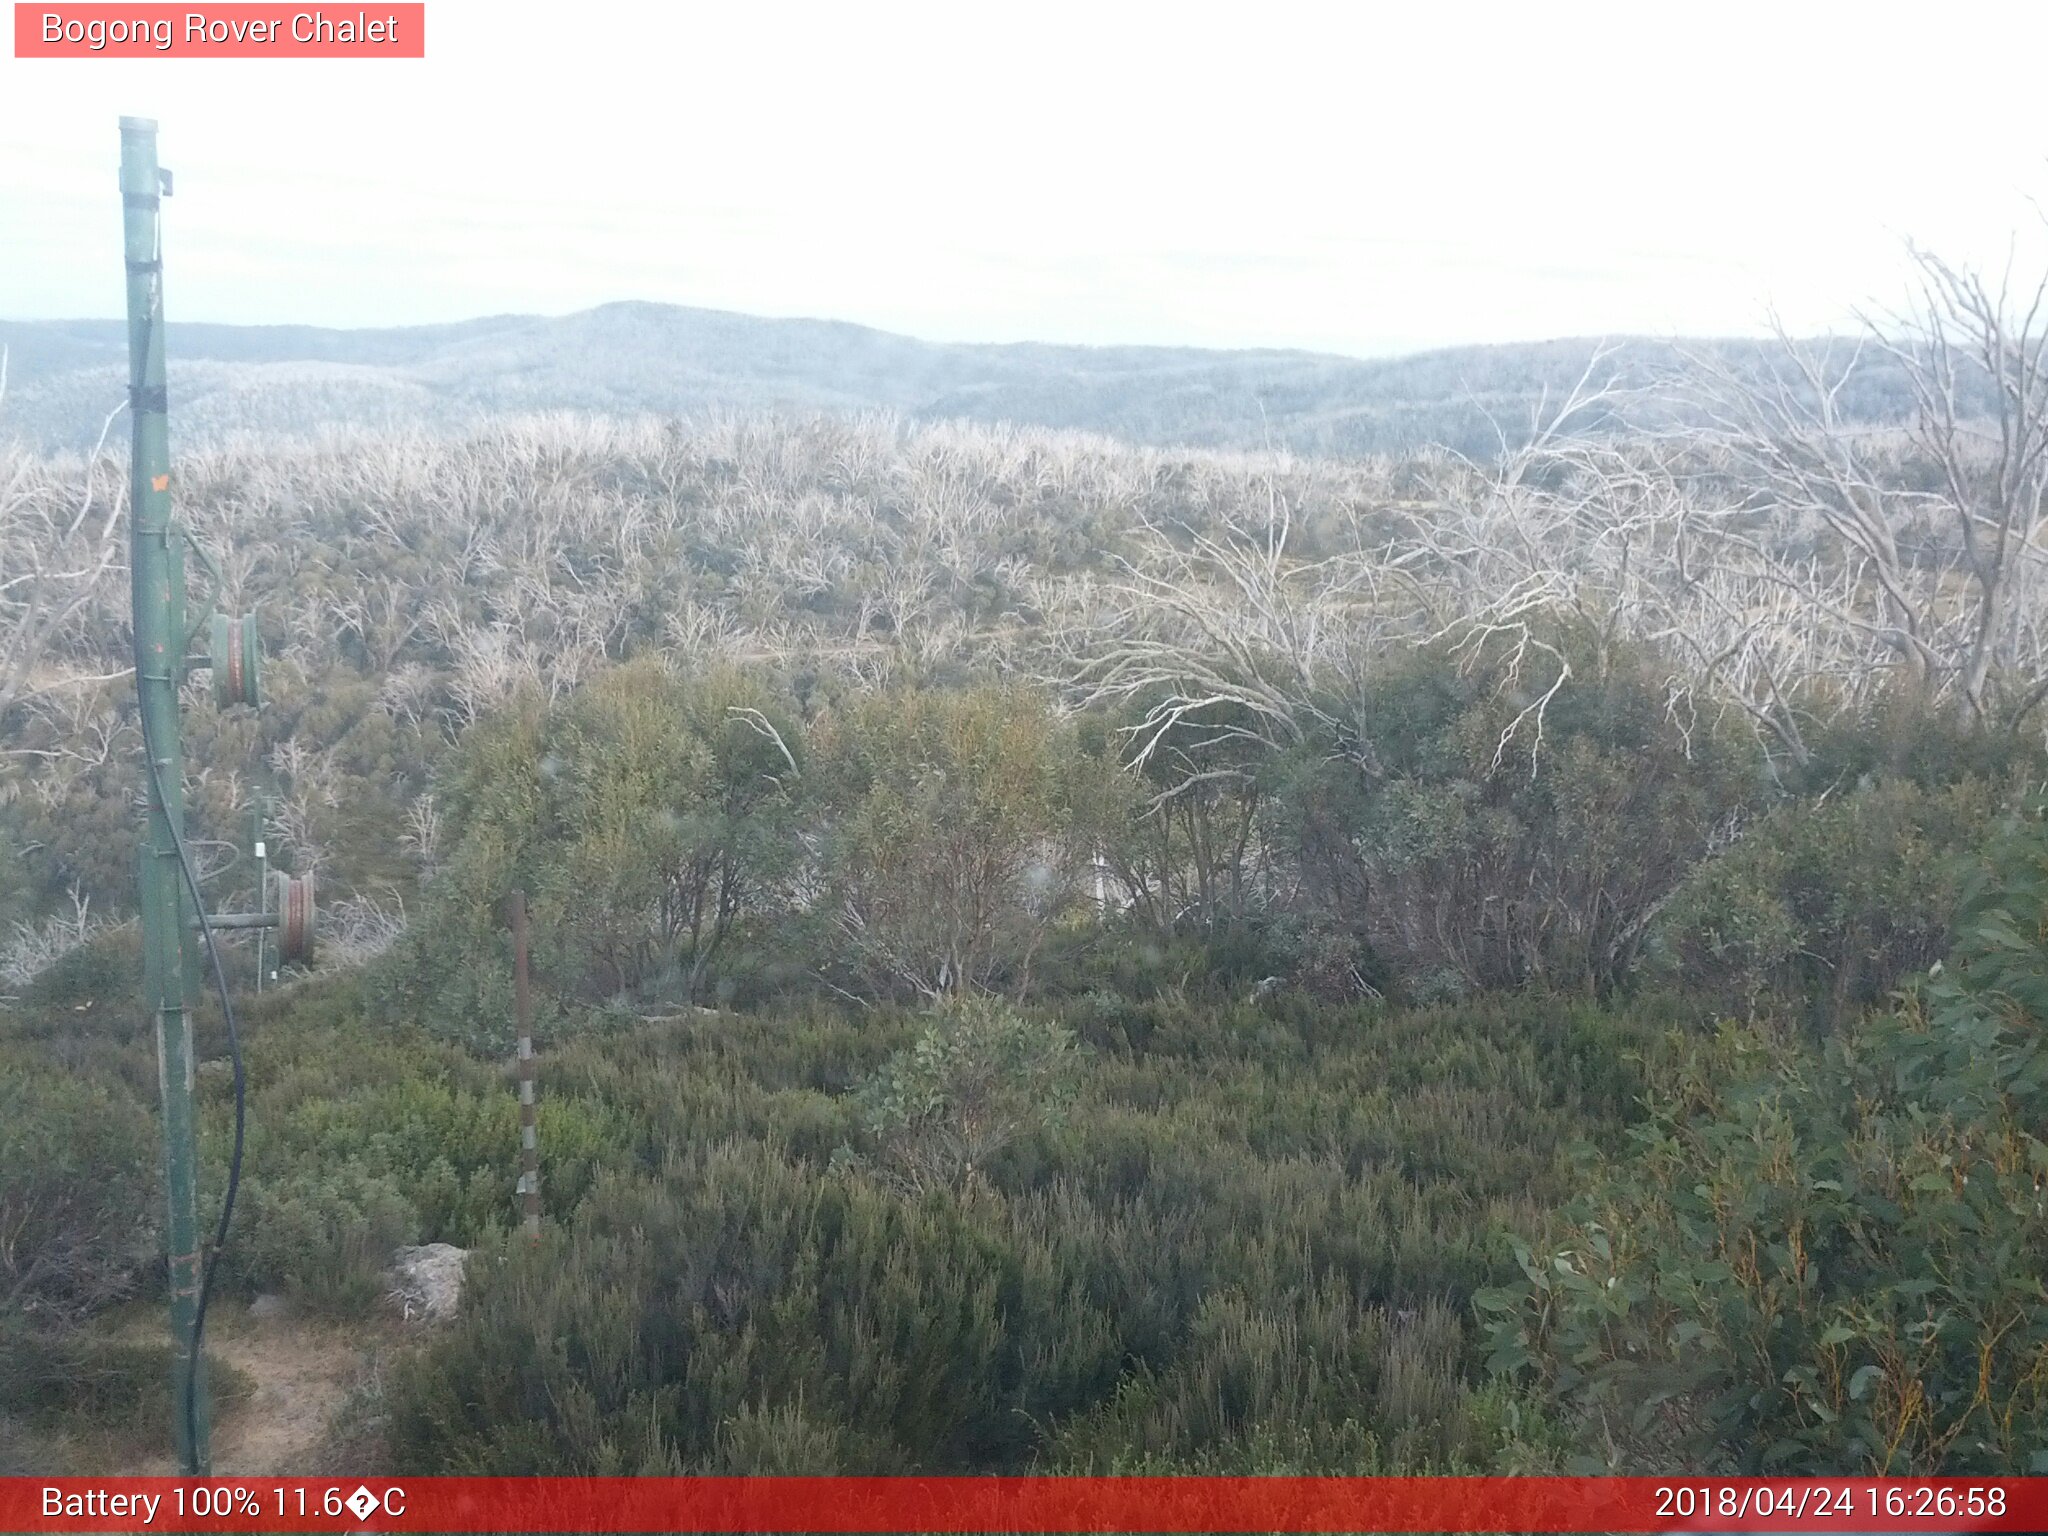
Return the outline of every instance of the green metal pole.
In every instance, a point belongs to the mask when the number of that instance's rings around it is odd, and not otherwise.
[[[186,1010],[189,904],[178,862],[177,841],[183,825],[179,692],[186,661],[183,552],[171,519],[156,124],[149,119],[123,118],[120,124],[131,374],[130,397],[133,438],[130,515],[132,588],[138,696],[154,772],[148,774],[148,839],[141,858],[140,881],[146,998],[155,1020],[165,1147],[170,1324],[174,1353],[172,1410],[182,1473],[204,1476],[210,1469],[204,1363],[192,1350],[201,1269],[192,1034]]]

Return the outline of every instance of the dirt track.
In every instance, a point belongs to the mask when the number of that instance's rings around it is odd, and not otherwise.
[[[244,1316],[218,1322],[208,1319],[207,1356],[243,1374],[254,1384],[249,1397],[217,1411],[213,1431],[213,1471],[223,1475],[314,1475],[328,1446],[328,1434],[335,1415],[359,1379],[369,1353],[397,1337],[393,1329],[378,1322],[351,1326],[284,1319],[255,1320]],[[176,1463],[167,1454],[132,1469],[138,1475],[175,1475]]]

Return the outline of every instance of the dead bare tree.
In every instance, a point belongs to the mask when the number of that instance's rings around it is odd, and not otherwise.
[[[1924,284],[1915,327],[1885,348],[1904,363],[1920,406],[1914,435],[1920,450],[1939,468],[1948,499],[1942,515],[1957,536],[1970,591],[1962,600],[1957,652],[1945,658],[1961,712],[1974,723],[1989,722],[2003,702],[2006,724],[2016,725],[2048,695],[2048,675],[2038,643],[2041,564],[2048,556],[2039,539],[2048,518],[2048,326],[2048,270],[2027,294],[2013,294],[2010,265],[1994,290],[1981,274],[1954,268],[1929,252],[1914,251]],[[1972,397],[1993,396],[1989,416],[1970,409]],[[2001,684],[2002,701],[1989,692],[1994,678]]]
[[[1669,486],[1691,505],[1697,533],[1676,576],[1694,598],[1693,650],[1714,657],[1710,685],[1746,675],[1741,702],[1798,756],[1797,715],[1820,694],[1849,705],[1898,683],[1970,728],[2020,728],[2048,695],[2042,572],[2048,551],[2048,275],[2016,291],[2010,266],[1996,282],[1914,247],[1916,300],[1903,315],[1870,318],[1866,342],[1841,356],[1781,337],[1780,366],[1746,374],[1711,358],[1694,358],[1683,396],[1706,419],[1667,438]],[[1847,422],[1842,400],[1875,360],[1887,362],[1911,392],[1912,416],[1896,429]],[[1718,628],[1719,647],[1701,642]]]
[[[1570,666],[1546,633],[1546,620],[1562,608],[1588,615],[1605,603],[1599,591],[1620,544],[1577,499],[1556,495],[1550,461],[1568,451],[1575,429],[1620,397],[1602,347],[1561,401],[1539,401],[1523,443],[1492,467],[1445,455],[1434,466],[1434,493],[1397,499],[1361,497],[1356,483],[1338,547],[1313,559],[1295,554],[1295,513],[1271,463],[1233,499],[1240,509],[1263,502],[1261,521],[1238,513],[1217,534],[1141,521],[1141,548],[1109,590],[1117,611],[1063,633],[1064,680],[1082,704],[1142,702],[1146,712],[1131,732],[1130,767],[1146,770],[1161,753],[1181,753],[1184,764],[1154,805],[1223,781],[1248,782],[1244,764],[1209,761],[1201,749],[1232,741],[1281,751],[1315,740],[1375,771],[1377,754],[1348,711],[1383,658],[1401,648],[1437,642],[1476,662],[1484,658],[1525,701],[1501,735],[1501,753],[1524,729],[1539,737],[1545,710],[1570,676]]]
[[[109,573],[121,568],[123,552],[117,530],[123,499],[117,475],[110,482],[99,473],[108,435],[123,406],[117,406],[104,420],[95,445],[79,469],[13,452],[0,459],[0,718],[25,699],[50,690],[124,675],[107,669],[96,647],[69,633],[103,589]],[[7,381],[7,351],[0,347],[0,404],[4,404]],[[74,472],[83,484],[67,485]],[[65,665],[51,665],[62,654]]]
[[[1357,551],[1308,562],[1291,555],[1292,518],[1284,499],[1269,485],[1264,527],[1234,523],[1216,535],[1143,524],[1144,548],[1105,593],[1114,609],[1106,621],[1098,608],[1090,628],[1060,636],[1068,684],[1083,705],[1141,702],[1147,711],[1132,731],[1130,766],[1141,769],[1192,731],[1204,741],[1246,740],[1279,750],[1298,745],[1319,729],[1340,738],[1347,728],[1329,705],[1353,681],[1367,653],[1408,624],[1378,601],[1381,565]],[[1191,769],[1185,788],[1204,774],[1241,775],[1242,769]]]
[[[1569,620],[1603,648],[1626,638],[1658,645],[1673,659],[1672,709],[1737,709],[1775,756],[1806,762],[1813,724],[1901,687],[1971,728],[2021,728],[2048,697],[2048,611],[2041,581],[2048,502],[2048,277],[2020,291],[1914,249],[1918,299],[1906,316],[1872,321],[1862,344],[1802,344],[1779,331],[1776,361],[1740,367],[1708,352],[1688,357],[1684,373],[1639,400],[1652,419],[1627,435],[1538,430],[1495,471],[1448,476],[1440,494],[1408,507],[1388,563],[1413,582],[1415,601],[1441,616],[1436,635],[1542,648],[1529,624],[1540,617]],[[1913,415],[1899,426],[1867,425],[1867,402],[1850,411],[1850,394],[1878,364],[1906,382]],[[1559,419],[1615,400],[1603,385],[1568,400]]]

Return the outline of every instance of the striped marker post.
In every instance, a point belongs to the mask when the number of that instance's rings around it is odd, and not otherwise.
[[[518,1033],[517,1052],[521,1137],[521,1173],[515,1190],[522,1196],[525,1230],[530,1243],[539,1240],[540,1204],[535,1087],[535,1058],[532,1041],[532,1016],[529,983],[529,948],[525,896],[522,890],[510,893],[510,915],[514,949],[516,1023]]]

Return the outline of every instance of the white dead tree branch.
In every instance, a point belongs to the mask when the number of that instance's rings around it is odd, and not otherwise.
[[[43,460],[12,451],[0,456],[0,718],[26,697],[124,673],[111,671],[91,636],[80,632],[110,573],[122,568],[123,548],[117,530],[124,499],[119,476],[101,474],[108,436],[125,404],[107,413],[93,448],[80,465]],[[0,347],[0,405],[4,405],[7,377],[7,350]]]
[[[1806,756],[1801,720],[1866,703],[1881,689],[1901,686],[1970,727],[2019,728],[2048,694],[2042,583],[2048,504],[2048,275],[2021,293],[1914,249],[1921,291],[1908,315],[1871,323],[1867,342],[1839,357],[1780,336],[1780,365],[1746,374],[1712,358],[1696,357],[1681,400],[1699,414],[1695,423],[1664,435],[1654,488],[1601,473],[1601,492],[1676,507],[1671,548],[1642,572],[1659,619],[1652,632],[1693,657],[1704,689],[1738,705],[1796,760]],[[1889,365],[1911,393],[1913,418],[1899,429],[1852,425],[1842,402],[1876,360]]]
[[[2048,608],[2043,602],[2048,512],[2048,279],[2019,292],[1914,251],[1922,285],[1916,309],[1845,350],[1808,347],[1780,333],[1776,362],[1740,368],[1709,353],[1692,357],[1676,386],[1652,401],[1658,425],[1624,436],[1539,430],[1490,477],[1472,469],[1440,497],[1410,507],[1388,564],[1414,582],[1417,604],[1442,615],[1435,636],[1543,654],[1535,620],[1566,619],[1605,650],[1623,639],[1653,643],[1674,660],[1673,711],[1709,705],[1740,710],[1773,753],[1804,762],[1813,725],[1900,685],[1969,726],[2018,728],[2048,697]],[[1851,419],[1849,393],[1878,364],[1905,380],[1914,414],[1904,427],[1870,427]],[[1610,389],[1583,381],[1559,418],[1616,402]],[[1540,724],[1543,693],[1523,713]]]
[[[115,925],[92,914],[90,900],[75,883],[69,893],[71,911],[50,914],[36,923],[16,923],[10,936],[0,948],[0,981],[15,989],[27,987],[36,977],[70,953],[92,941]]]
[[[1319,733],[1349,741],[1349,725],[1332,706],[1356,683],[1370,650],[1413,626],[1378,601],[1381,568],[1359,551],[1304,562],[1291,555],[1292,519],[1284,499],[1270,488],[1265,527],[1230,524],[1219,534],[1171,531],[1147,520],[1139,558],[1122,562],[1123,578],[1094,593],[1093,623],[1058,636],[1064,679],[1082,704],[1142,704],[1147,712],[1131,732],[1130,766],[1142,769],[1192,735],[1208,745],[1237,739],[1284,751]]]

